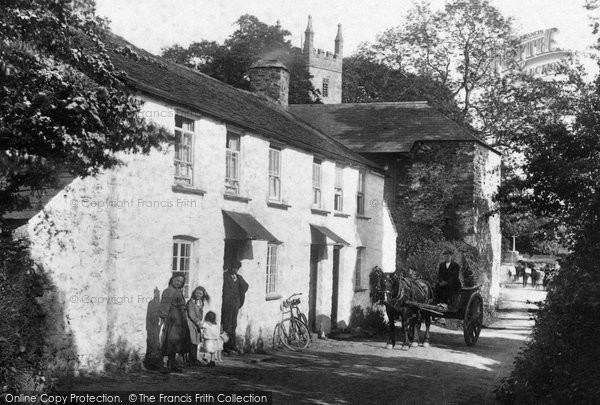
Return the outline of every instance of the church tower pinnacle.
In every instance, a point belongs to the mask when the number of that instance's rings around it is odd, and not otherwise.
[[[305,32],[305,37],[304,50],[303,50],[305,54],[308,54],[313,51],[314,45],[314,33],[312,25],[312,16],[308,15],[308,23]]]
[[[305,40],[303,48],[304,59],[308,67],[309,72],[312,76],[311,81],[315,89],[319,91],[321,101],[326,104],[338,104],[342,102],[342,75],[343,41],[341,24],[338,24],[338,28],[334,43],[335,47],[335,52],[326,51],[314,48],[314,32],[312,22],[312,16],[309,15],[308,22],[305,32]]]
[[[338,23],[338,29],[337,34],[335,40],[335,54],[339,56],[339,57],[343,57],[343,44],[342,29],[342,25]]]

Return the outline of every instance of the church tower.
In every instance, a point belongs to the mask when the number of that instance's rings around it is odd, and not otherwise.
[[[321,95],[321,99],[324,104],[340,104],[342,101],[342,75],[343,41],[341,24],[338,24],[338,29],[335,41],[335,53],[327,52],[321,49],[314,49],[314,33],[312,25],[312,17],[308,16],[308,24],[305,33],[305,40],[303,50],[304,57],[310,74],[313,76],[311,80],[314,88],[320,91]]]

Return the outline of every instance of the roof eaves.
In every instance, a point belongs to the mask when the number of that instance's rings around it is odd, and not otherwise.
[[[252,125],[242,121],[232,119],[220,113],[205,107],[200,107],[194,104],[186,102],[170,95],[169,93],[130,77],[124,78],[130,85],[138,90],[160,98],[174,104],[205,114],[221,121],[241,127],[260,135],[267,137],[283,138],[291,145],[323,155],[327,155],[336,160],[345,161],[366,166],[379,171],[384,171],[381,167],[348,148],[331,137],[319,131],[318,132],[344,149],[348,150],[349,154],[357,156],[354,159],[331,151],[324,152],[310,144],[297,139],[291,138],[285,135]],[[290,119],[294,119],[297,124],[302,125],[305,123],[290,113]],[[278,111],[281,113],[285,113],[289,114],[285,111]],[[269,109],[272,106],[264,106]],[[267,102],[257,98],[262,102]]]

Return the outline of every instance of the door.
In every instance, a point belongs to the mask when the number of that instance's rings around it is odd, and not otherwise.
[[[336,245],[333,249],[333,267],[332,276],[333,280],[332,287],[332,297],[331,320],[331,328],[334,329],[337,327],[337,323],[339,290],[339,259],[340,247]]]
[[[316,324],[316,306],[317,296],[318,274],[318,267],[321,245],[311,244],[310,247],[310,268],[309,291],[309,315],[308,313],[309,329],[312,331],[317,331]]]
[[[240,255],[242,246],[244,241],[229,239],[225,239],[224,258],[224,267],[236,261],[239,261],[241,256]]]

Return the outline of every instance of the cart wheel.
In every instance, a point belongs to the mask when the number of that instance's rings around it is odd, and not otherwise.
[[[465,309],[464,322],[463,329],[465,342],[467,346],[475,346],[481,331],[483,323],[483,299],[479,293],[474,293],[469,299],[467,306]]]

